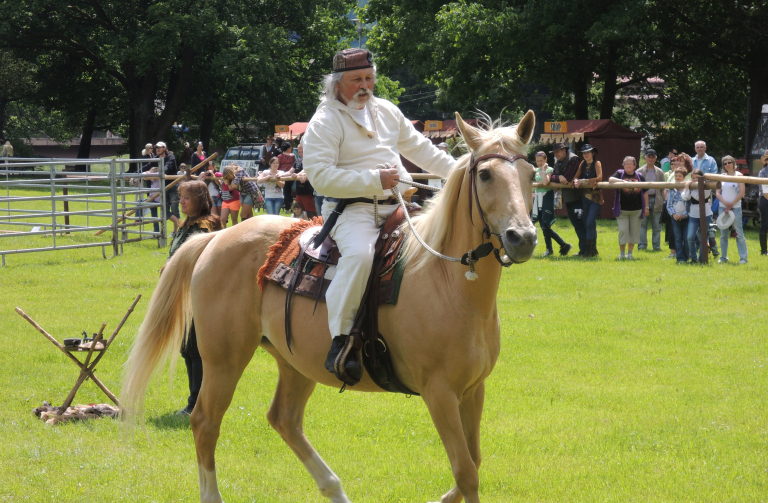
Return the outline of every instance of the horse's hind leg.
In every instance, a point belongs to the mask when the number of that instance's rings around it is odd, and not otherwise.
[[[203,358],[204,378],[197,402],[190,418],[190,422],[194,435],[198,462],[200,498],[201,503],[219,503],[223,501],[218,488],[215,463],[215,451],[223,417],[230,405],[238,382],[258,346],[250,343],[241,345],[238,350],[225,353],[220,347],[212,351],[210,347],[200,353]],[[203,344],[210,345],[209,341],[198,339],[199,345]]]
[[[342,488],[340,480],[317,453],[304,434],[303,429],[303,419],[306,403],[314,390],[316,383],[303,375],[290,366],[280,354],[269,345],[265,343],[265,349],[277,359],[279,373],[279,378],[275,394],[268,415],[269,424],[278,432],[309,472],[315,481],[322,495],[329,499],[334,503],[350,503]]]
[[[456,483],[455,487],[441,498],[441,503],[459,503],[464,498],[467,503],[479,503],[479,481],[478,470],[480,458],[479,427],[484,397],[484,386],[482,383],[471,395],[463,397],[460,404],[458,398],[452,390],[442,387],[437,387],[426,390],[422,395],[448,455]]]

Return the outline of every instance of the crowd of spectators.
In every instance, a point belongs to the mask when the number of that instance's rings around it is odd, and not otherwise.
[[[742,199],[746,193],[745,183],[723,182],[720,189],[705,192],[705,216],[700,215],[696,178],[720,172],[717,161],[707,153],[706,143],[698,140],[694,147],[697,154],[693,157],[672,147],[657,165],[658,154],[652,149],[646,150],[642,167],[633,156],[626,156],[621,167],[608,178],[608,182],[674,182],[686,184],[684,189],[646,189],[623,187],[616,189],[612,211],[619,228],[619,260],[634,260],[635,250],[649,250],[648,231],[652,251],[661,251],[663,242],[669,246],[669,257],[681,262],[701,262],[700,219],[705,218],[709,248],[720,263],[729,262],[728,243],[731,237],[735,237],[740,264],[747,263],[748,251],[743,229]],[[233,225],[252,217],[254,209],[264,207],[267,214],[278,215],[283,211],[296,218],[310,219],[322,213],[323,196],[314,190],[303,169],[303,145],[299,144],[295,156],[292,142],[270,136],[261,148],[257,180],[249,182],[246,170],[234,164],[224,166],[219,173],[211,162],[202,175],[212,200],[211,214],[226,227],[230,218]],[[541,226],[545,242],[544,258],[554,254],[553,242],[558,245],[560,255],[567,256],[573,247],[553,230],[556,209],[565,209],[578,240],[577,256],[588,258],[597,256],[597,220],[605,203],[602,189],[596,187],[605,177],[598,149],[588,144],[582,145],[578,156],[563,143],[554,143],[552,152],[555,161],[550,168],[546,152],[536,152],[535,181],[544,184],[534,190],[532,218]],[[163,158],[166,176],[185,172],[186,165],[198,165],[207,159],[202,142],[198,142],[194,151],[185,143],[184,157],[188,162],[179,164],[163,142],[146,145],[142,153],[146,159]],[[760,237],[761,255],[768,255],[768,184],[759,186],[761,220]],[[180,227],[179,190],[174,187],[166,191],[166,213],[174,226],[174,236]],[[734,157],[724,156],[721,163],[723,174],[740,176]],[[758,176],[768,179],[768,150],[762,158],[764,166]],[[159,191],[159,180],[146,182],[151,196]],[[157,163],[146,163],[141,171],[157,170]],[[568,185],[565,189],[548,187],[552,182]],[[156,218],[157,208],[151,208],[152,216]],[[719,233],[719,251],[715,233]]]
[[[662,229],[666,226],[663,242],[668,244],[670,252],[668,258],[674,258],[680,263],[701,261],[701,240],[706,239],[712,253],[720,263],[729,263],[728,244],[730,237],[735,237],[740,264],[747,264],[748,252],[743,230],[744,220],[741,202],[746,193],[745,183],[722,182],[720,190],[705,190],[705,215],[700,214],[699,195],[697,177],[719,173],[717,161],[707,153],[705,141],[697,141],[694,147],[697,154],[693,157],[672,148],[657,166],[658,155],[654,149],[647,149],[644,156],[645,163],[640,168],[634,156],[625,157],[621,167],[607,179],[610,183],[635,182],[676,182],[685,184],[684,189],[617,187],[612,211],[619,228],[619,260],[633,260],[635,250],[648,250],[648,231],[650,226],[652,251],[662,251]],[[546,248],[543,257],[553,255],[552,240],[558,243],[560,255],[567,255],[571,247],[552,228],[555,209],[565,209],[579,242],[577,256],[588,258],[598,256],[596,222],[604,203],[603,190],[596,187],[603,178],[604,168],[598,159],[598,150],[587,143],[580,148],[581,158],[563,143],[555,143],[553,147],[554,167],[548,167],[546,152],[537,152],[534,180],[545,185],[534,189],[532,218],[542,227]],[[768,255],[768,183],[759,188],[761,221],[760,238],[760,255]],[[721,159],[722,173],[731,176],[740,176],[734,157],[726,155]],[[762,158],[764,166],[758,176],[768,179],[768,150]],[[700,219],[706,219],[707,236],[700,236]],[[554,182],[569,186],[555,189],[547,186]],[[720,235],[720,254],[716,237],[717,229]]]

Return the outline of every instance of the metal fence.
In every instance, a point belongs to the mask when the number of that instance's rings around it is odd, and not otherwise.
[[[0,255],[4,267],[7,255],[69,249],[101,247],[104,258],[108,247],[112,249],[112,257],[122,254],[125,243],[156,239],[159,247],[166,246],[166,230],[165,191],[154,189],[160,194],[155,201],[147,201],[149,177],[160,178],[159,186],[164,187],[164,171],[161,164],[158,174],[136,173],[131,167],[147,163],[147,159],[54,159],[6,158],[0,165]],[[71,171],[68,167],[75,165],[85,166],[85,172]],[[130,185],[132,178],[137,180],[137,188]]]

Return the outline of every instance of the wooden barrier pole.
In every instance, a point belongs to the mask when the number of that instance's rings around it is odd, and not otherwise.
[[[198,170],[204,166],[208,164],[208,162],[212,160],[218,156],[218,153],[214,153],[209,157],[193,168],[189,172],[190,174]],[[178,178],[164,188],[165,192],[187,179],[183,176]],[[125,214],[125,216],[120,218],[117,223],[121,223],[129,216],[133,215],[136,210],[131,210]],[[148,198],[143,202],[150,202],[155,200],[159,196],[159,192],[157,194]],[[96,232],[95,236],[101,235],[107,229]]]
[[[729,182],[751,184],[761,185],[762,184],[768,184],[768,180],[764,178],[755,177],[751,176],[736,176],[717,174],[705,174],[703,178],[709,180],[724,182],[722,181]]]
[[[678,183],[676,182],[627,182],[619,181],[617,182],[600,182],[596,185],[598,189],[609,190],[627,188],[656,189],[676,189],[683,190],[687,182]],[[553,183],[546,185],[540,182],[532,183],[534,189],[539,187],[561,189],[559,188],[572,189],[575,187],[569,184]],[[706,183],[706,188],[712,190],[720,188],[720,181],[711,181]]]
[[[699,177],[697,181],[698,185],[698,194],[700,217],[700,237],[701,259],[701,264],[708,264],[708,259],[709,253],[707,221],[706,216],[705,187],[706,183],[705,178]]]

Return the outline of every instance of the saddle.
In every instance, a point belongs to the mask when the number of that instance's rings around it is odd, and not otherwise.
[[[389,217],[382,228],[376,243],[373,264],[364,295],[350,336],[354,341],[352,347],[375,383],[385,391],[416,395],[396,378],[386,340],[378,331],[378,306],[397,303],[400,284],[404,274],[405,262],[402,257],[405,236],[399,228],[404,219],[404,210],[399,206]],[[293,294],[315,298],[315,310],[320,300],[325,301],[325,295],[335,273],[335,269],[341,256],[337,246],[329,235],[317,249],[311,244],[321,227],[322,219],[318,217],[311,222],[299,221],[281,232],[278,242],[270,247],[266,262],[258,272],[259,288],[264,289],[267,279],[286,289],[285,315],[286,341],[291,351],[291,311]],[[347,378],[344,385],[353,385],[359,382]]]

